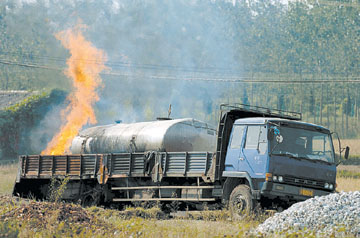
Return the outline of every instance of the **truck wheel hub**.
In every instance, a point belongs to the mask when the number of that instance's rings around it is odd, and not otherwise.
[[[247,205],[245,198],[241,195],[240,195],[238,196],[237,196],[234,202],[234,206],[238,213],[240,213],[246,209],[246,205]]]

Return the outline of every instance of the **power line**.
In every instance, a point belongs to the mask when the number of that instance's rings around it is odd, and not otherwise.
[[[222,83],[226,82],[233,83],[269,83],[292,84],[307,84],[311,83],[315,84],[328,83],[360,83],[360,77],[350,77],[352,78],[341,77],[330,79],[293,80],[289,80],[268,78],[263,79],[261,78],[253,79],[249,77],[242,77],[240,76],[231,78],[221,77],[214,78],[208,77],[177,77],[166,75],[150,75],[122,73],[110,71],[100,73],[101,75],[116,76],[120,76],[132,78],[144,78],[164,80],[172,80],[195,81],[201,81],[218,82]],[[0,64],[18,66],[22,67],[43,69],[61,71],[66,70],[63,68],[59,68],[50,66],[42,65],[21,63],[9,61],[0,60]]]
[[[172,71],[194,73],[210,73],[227,74],[229,75],[234,74],[238,74],[247,70],[242,71],[238,69],[234,68],[226,68],[207,66],[209,67],[188,67],[172,65],[146,64],[132,63],[128,62],[116,61],[106,61],[106,66],[112,68],[121,67],[119,68],[134,69],[157,70]],[[45,55],[35,55],[31,53],[20,53],[6,52],[2,51],[4,52],[0,52],[0,55],[22,56],[24,61],[28,58],[34,59],[34,58],[64,63],[72,62],[77,61],[88,62],[88,63],[101,65],[104,64],[105,60],[90,59],[82,58],[68,59],[60,57],[49,56]],[[311,70],[316,68],[317,70],[318,66],[317,65],[311,66],[306,66],[298,64],[293,64],[287,68],[296,69],[304,69]],[[263,70],[270,70],[274,67],[270,65],[265,65],[257,65],[255,68]],[[358,69],[357,64],[356,64],[350,68]],[[321,67],[329,67],[333,68],[333,66],[325,65]],[[354,57],[354,59],[359,59],[359,57]]]
[[[312,83],[316,84],[327,83],[360,83],[360,77],[354,77],[351,79],[329,79],[307,80],[287,80],[265,79],[249,79],[249,77],[226,78],[216,78],[184,77],[180,78],[180,77],[167,76],[149,75],[139,75],[137,76],[142,77],[154,79],[180,80],[189,81],[201,81],[218,82],[225,83],[223,82],[236,83],[269,83],[292,84],[307,84]],[[107,72],[109,73],[101,73],[102,75],[119,76],[132,77],[136,77],[136,75],[121,73]]]
[[[32,68],[36,68],[52,70],[59,70],[59,71],[63,70],[63,69],[50,66],[42,65],[30,64],[14,62],[10,61],[6,61],[0,60],[0,64],[9,65],[19,66],[23,67]]]
[[[106,65],[110,67],[133,68],[141,69],[162,70],[170,70],[175,71],[205,73],[211,71],[220,72],[218,73],[223,73],[227,70],[227,73],[239,73],[240,71],[234,68],[230,68],[210,67],[212,66],[204,67],[187,67],[171,65],[144,64],[116,61],[107,61],[105,59],[101,60],[93,59],[80,58],[70,59],[72,60],[59,57],[49,56],[42,56],[36,55],[29,53],[20,53],[4,52],[0,52],[0,55],[22,56],[26,61],[25,57],[33,59],[34,58],[42,59],[52,61],[64,63],[72,62],[76,61],[89,62],[87,63],[102,65],[106,61]]]

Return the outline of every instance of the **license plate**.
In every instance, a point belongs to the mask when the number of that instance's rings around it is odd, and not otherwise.
[[[300,189],[300,194],[306,196],[313,196],[313,190],[307,189]]]
[[[276,185],[275,188],[277,190],[284,190],[284,186]]]

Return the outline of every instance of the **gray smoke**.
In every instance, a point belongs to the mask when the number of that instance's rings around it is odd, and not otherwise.
[[[61,119],[61,111],[67,107],[64,103],[59,105],[55,105],[45,114],[43,119],[39,123],[39,124],[29,132],[30,136],[30,141],[26,143],[28,149],[27,153],[32,154],[38,154],[46,148],[47,144],[58,131],[61,126],[63,122]]]
[[[99,92],[101,100],[96,104],[96,112],[99,125],[111,123],[119,119],[125,122],[152,120],[160,116],[167,116],[169,104],[173,105],[171,117],[193,117],[215,124],[216,119],[216,112],[220,103],[229,101],[228,97],[229,84],[190,80],[196,78],[204,79],[218,77],[231,73],[241,74],[241,59],[233,53],[235,39],[228,37],[227,31],[235,27],[227,18],[226,9],[235,5],[236,1],[181,0],[177,1],[155,0],[105,0],[101,1],[73,0],[62,1],[58,0],[6,0],[4,4],[9,15],[16,15],[19,21],[24,20],[25,16],[30,19],[32,13],[36,13],[37,22],[43,22],[38,26],[40,31],[48,31],[52,34],[71,27],[80,22],[88,26],[85,35],[97,48],[102,49],[107,53],[109,70],[102,75],[104,86]],[[56,41],[51,42],[55,56],[67,58],[69,53],[61,47],[60,42]],[[65,62],[55,62],[50,60],[47,63],[65,67]],[[68,79],[62,78],[57,83],[61,86]]]

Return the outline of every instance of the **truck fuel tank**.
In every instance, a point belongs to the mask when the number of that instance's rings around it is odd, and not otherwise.
[[[216,131],[214,127],[206,123],[190,118],[184,118],[186,119],[162,120],[127,124],[123,123],[92,127],[82,131],[73,139],[71,147],[71,153],[76,154],[112,153],[133,152],[143,152],[152,150],[168,152],[193,151],[214,151],[216,143]]]

